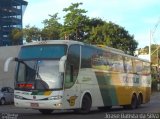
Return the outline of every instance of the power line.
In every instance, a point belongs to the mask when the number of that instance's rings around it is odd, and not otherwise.
[[[152,31],[151,30],[152,35],[151,33],[152,39],[153,40],[155,44],[157,44],[154,37],[153,37],[157,29],[160,22],[160,18],[159,18]]]

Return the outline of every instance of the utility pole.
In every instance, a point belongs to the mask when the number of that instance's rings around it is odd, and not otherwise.
[[[150,30],[149,56],[150,58],[149,58],[151,63],[151,57],[153,53],[156,51],[158,52],[158,50],[160,46],[158,46],[158,48],[151,53],[151,41],[154,40],[154,37],[153,37],[156,31],[159,24],[160,23],[160,18],[158,19],[158,21],[154,27],[153,30]],[[158,59],[158,57],[157,58]],[[157,55],[158,56],[158,55]],[[158,62],[157,62],[158,63]],[[158,64],[157,65],[158,65]]]
[[[160,79],[159,65],[159,52],[158,51],[160,47],[158,44],[158,48],[157,46],[156,50],[153,51],[151,55],[151,40],[154,40],[153,35],[154,37],[154,33],[155,33],[160,22],[160,18],[159,18],[157,23],[154,28],[153,31],[150,31],[150,45],[149,49],[150,61],[151,63],[151,57],[154,52],[157,51],[157,77],[158,75],[157,80],[157,90],[160,91],[160,80],[159,77]]]
[[[159,51],[158,53],[159,48],[158,46],[157,53],[157,66],[159,70]]]
[[[150,35],[149,48],[149,60],[151,63],[151,46],[152,34],[151,30],[150,29]]]

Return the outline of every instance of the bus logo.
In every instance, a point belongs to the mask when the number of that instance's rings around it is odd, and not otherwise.
[[[75,105],[75,101],[77,98],[77,96],[71,96],[67,101],[69,102],[70,106],[74,106]]]

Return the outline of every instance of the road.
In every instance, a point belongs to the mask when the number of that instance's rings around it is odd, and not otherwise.
[[[14,105],[0,105],[0,110],[1,116],[0,114],[0,119],[36,119],[34,118],[43,119],[80,119],[99,119],[112,118],[107,116],[109,115],[110,117],[110,113],[113,114],[117,114],[113,116],[119,116],[119,114],[123,114],[130,113],[132,114],[137,113],[148,114],[147,117],[147,119],[160,119],[160,92],[155,92],[157,93],[153,93],[151,97],[151,101],[149,103],[145,104],[144,104],[139,108],[134,110],[130,110],[124,109],[121,107],[117,106],[112,108],[111,110],[107,111],[101,111],[95,108],[88,114],[76,114],[72,111],[60,110],[62,111],[56,111],[49,115],[42,115],[39,111],[30,109],[26,109],[18,108],[14,107]],[[144,118],[142,119],[146,119],[146,115],[140,115]],[[154,114],[156,113],[159,113],[159,115]],[[117,117],[117,119],[121,119],[119,118]]]

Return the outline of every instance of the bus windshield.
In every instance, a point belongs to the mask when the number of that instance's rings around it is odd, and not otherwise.
[[[19,89],[31,89],[35,90],[36,89],[41,90],[45,90],[58,89],[62,88],[62,83],[63,79],[61,73],[59,73],[59,61],[57,60],[31,60],[29,61],[19,61],[17,69],[18,69],[16,81],[16,85],[15,87]]]
[[[67,46],[68,45],[54,44],[55,45],[51,44],[53,45],[47,44],[49,45],[38,45],[34,46],[36,45],[30,46],[23,46],[20,51],[18,58],[21,59],[25,60],[36,59],[59,59],[66,54]]]
[[[57,44],[48,44],[44,45],[38,45],[24,46],[22,47],[18,56],[18,63],[16,77],[16,85],[15,87],[19,89],[23,89],[25,90],[29,89],[41,90],[39,89],[46,90],[58,89],[62,88],[62,75],[59,71],[59,64],[60,58],[66,55],[67,47],[67,45]]]

